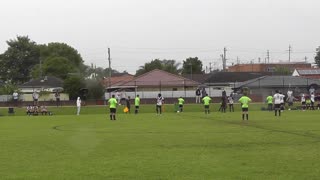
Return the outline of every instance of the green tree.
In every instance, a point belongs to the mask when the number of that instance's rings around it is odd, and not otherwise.
[[[8,48],[0,57],[0,77],[5,81],[9,81],[13,83],[23,83],[29,81],[31,78],[31,70],[35,65],[39,63],[40,53],[40,49],[35,42],[30,40],[28,36],[17,36],[17,38],[7,41]]]
[[[105,91],[104,88],[100,82],[96,80],[87,80],[86,83],[86,87],[88,90],[88,98],[91,99],[101,99],[103,96]]]
[[[191,57],[187,58],[184,62],[183,60],[182,73],[183,74],[202,74],[204,73],[203,69],[203,65],[201,60],[198,59],[198,57]]]
[[[318,66],[319,68],[320,66],[320,46],[315,50],[317,51],[316,54],[315,58],[315,62]]]
[[[276,67],[275,69],[275,73],[278,75],[291,75],[292,73],[292,72],[289,68],[285,67]]]
[[[86,87],[84,81],[84,79],[79,76],[69,76],[64,82],[64,91],[69,94],[69,98],[72,100],[75,100],[79,95],[80,97],[80,89]]]
[[[32,70],[32,77],[36,78],[40,77],[40,73],[42,72],[41,76],[50,75],[51,75],[62,78],[62,79],[66,79],[68,74],[71,73],[79,74],[85,77],[85,73],[86,67],[83,63],[83,60],[81,56],[76,49],[64,43],[50,43],[47,45],[39,45],[40,52],[41,56],[42,65],[40,71],[40,66],[39,64],[35,66]]]
[[[175,74],[179,74],[180,72],[179,68],[180,64],[178,62],[177,64],[175,60],[163,60],[155,59],[150,62],[146,63],[145,64],[144,66],[140,66],[140,67],[136,72],[136,76],[140,75],[153,70],[156,69],[164,70],[165,71]]]

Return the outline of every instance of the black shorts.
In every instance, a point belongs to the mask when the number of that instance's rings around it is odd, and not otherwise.
[[[180,108],[184,107],[182,106],[184,105],[179,105]]]
[[[116,108],[110,108],[110,113],[116,113]]]
[[[136,109],[139,109],[139,106],[135,106]]]
[[[242,108],[242,112],[248,112],[248,108]]]
[[[204,105],[205,109],[209,109],[209,105]]]
[[[306,105],[306,102],[302,102],[302,105]]]
[[[274,104],[274,109],[280,109],[281,104]]]

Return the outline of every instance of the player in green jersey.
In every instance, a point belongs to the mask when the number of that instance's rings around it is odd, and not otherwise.
[[[116,120],[116,111],[117,103],[118,103],[116,99],[115,100],[115,95],[112,95],[112,99],[111,97],[108,101],[110,110],[110,120]]]
[[[135,114],[138,114],[139,110],[140,102],[140,98],[138,94],[135,99]]]
[[[251,100],[248,96],[247,97],[245,93],[239,100],[240,104],[241,102],[242,112],[242,120],[243,120],[245,119],[245,115],[246,115],[246,120],[248,120],[248,110],[249,102],[251,102]]]
[[[177,112],[183,112],[183,108],[184,102],[185,101],[181,96],[179,99],[178,97],[179,111]]]
[[[205,110],[205,114],[209,114],[210,112],[209,107],[210,109],[209,104],[210,106],[210,101],[212,100],[208,95],[207,93],[206,96],[202,98],[202,100],[204,104]]]

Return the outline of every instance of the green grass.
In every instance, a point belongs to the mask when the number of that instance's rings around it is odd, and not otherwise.
[[[285,111],[281,117],[274,117],[272,112],[258,111],[262,105],[251,105],[250,110],[249,122],[241,122],[241,112],[223,113],[214,112],[209,115],[203,114],[201,105],[187,105],[184,113],[172,113],[173,105],[167,105],[165,114],[159,116],[154,113],[154,106],[142,106],[140,115],[118,113],[118,121],[110,121],[107,115],[106,107],[83,107],[80,116],[73,115],[75,111],[75,107],[51,108],[55,116],[24,116],[24,109],[17,109],[15,116],[0,116],[0,173],[1,179],[286,179],[318,179],[320,175],[320,124],[319,117],[320,111]],[[1,109],[0,114],[6,115],[6,109]],[[217,109],[217,104],[211,110]]]

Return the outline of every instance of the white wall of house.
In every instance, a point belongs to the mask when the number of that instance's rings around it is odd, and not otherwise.
[[[125,92],[125,95],[121,94],[122,98],[123,96],[127,97],[130,96],[131,98],[137,96],[135,95],[139,94],[140,98],[154,98],[158,96],[158,93],[161,93],[164,98],[177,98],[181,96],[184,97],[195,97],[195,92],[194,90],[192,91],[160,91],[162,92],[156,91],[145,91],[129,92]],[[225,90],[228,96],[233,91],[231,88],[227,87],[223,89],[218,89],[217,89],[213,87],[209,87],[211,88],[206,88],[206,90],[207,94],[211,97],[221,97],[222,93],[223,90]],[[114,93],[107,93],[106,91],[105,95],[105,99],[109,99],[112,94],[117,95]]]

